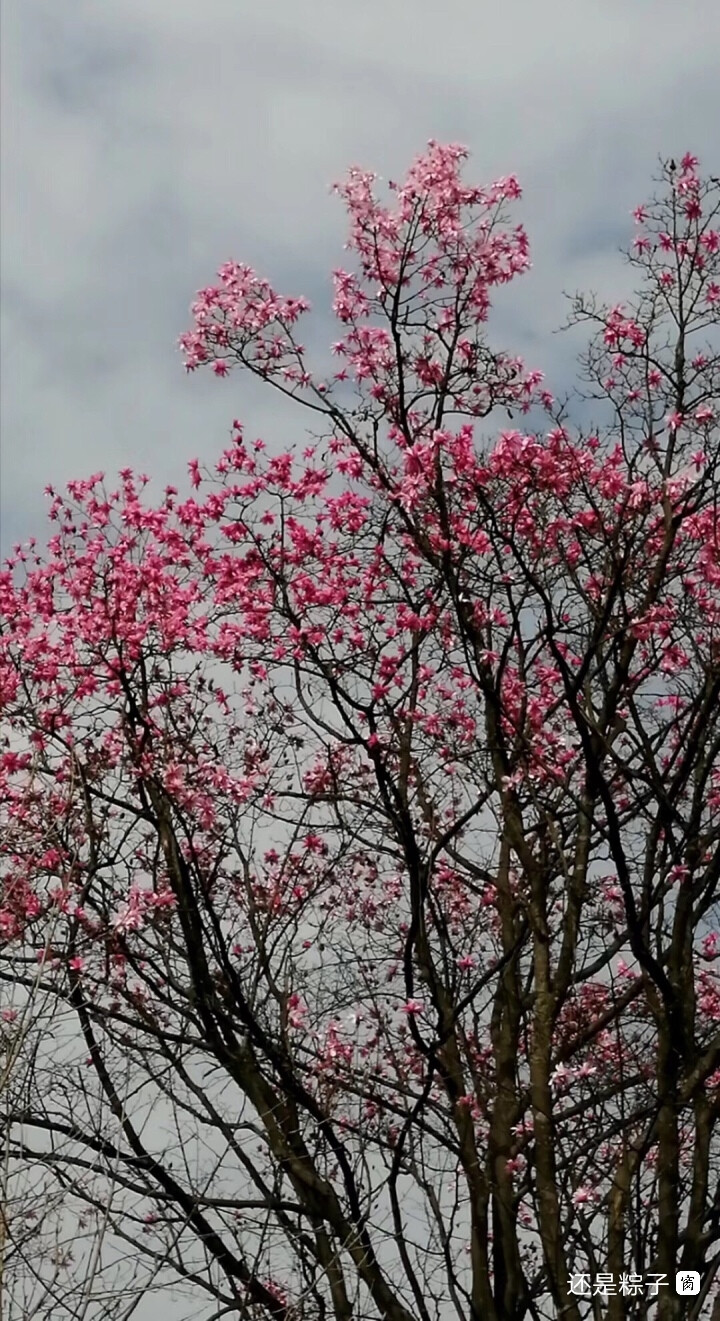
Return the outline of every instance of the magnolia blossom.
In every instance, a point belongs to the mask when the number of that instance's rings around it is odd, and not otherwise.
[[[559,1089],[564,1089],[572,1082],[575,1076],[575,1071],[560,1063],[553,1071],[550,1076],[550,1083],[552,1087]]]
[[[575,1191],[572,1196],[572,1201],[575,1206],[584,1206],[591,1205],[599,1200],[597,1190],[589,1186],[581,1185]]]
[[[671,1274],[679,1242],[688,1261],[702,1261],[716,1228],[719,976],[717,821],[720,804],[720,520],[719,402],[720,184],[701,179],[692,153],[662,167],[664,192],[634,211],[638,232],[627,258],[640,287],[620,305],[578,295],[571,316],[590,332],[582,370],[603,406],[601,428],[555,403],[542,375],[499,344],[492,308],[531,264],[514,175],[480,186],[465,178],[466,149],[433,141],[396,184],[354,167],[336,189],[349,214],[347,255],[333,276],[335,373],[317,372],[299,334],[310,304],[232,260],[197,295],[181,346],[188,371],[245,372],[298,408],[299,430],[274,448],[234,423],[218,456],[189,459],[185,484],[154,495],[144,474],[92,475],[50,495],[48,545],[20,545],[0,571],[0,974],[20,1007],[0,1010],[10,1051],[3,1086],[4,1142],[20,1199],[71,1188],[47,1233],[111,1206],[90,1294],[115,1314],[105,1268],[132,1242],[136,1292],[178,1283],[217,1316],[233,1304],[256,1317],[441,1314],[455,1296],[483,1316],[580,1316],[568,1283],[578,1263],[605,1262],[612,1237],[653,1246],[653,1267]],[[53,1302],[77,1309],[72,1277],[54,1275]]]

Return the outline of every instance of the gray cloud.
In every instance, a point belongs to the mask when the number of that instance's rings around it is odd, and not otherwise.
[[[720,13],[714,3],[598,0],[509,0],[501,7],[469,0],[364,0],[363,5],[330,0],[260,5],[231,0],[125,0],[58,5],[52,0],[6,0],[3,15],[3,235],[2,546],[45,530],[43,485],[126,463],[151,471],[160,484],[177,479],[194,453],[211,459],[224,443],[233,416],[242,416],[250,433],[283,442],[293,415],[243,379],[185,378],[175,346],[193,293],[230,256],[249,261],[287,292],[310,294],[322,319],[311,340],[333,336],[327,316],[329,269],[343,261],[344,215],[327,188],[353,162],[398,175],[429,137],[465,141],[474,153],[468,171],[480,181],[514,170],[526,189],[516,213],[530,232],[535,270],[498,298],[498,338],[553,375],[567,376],[568,342],[547,335],[563,318],[562,290],[593,286],[615,296],[626,288],[626,275],[614,249],[632,234],[627,210],[646,194],[658,152],[695,151],[714,169]]]

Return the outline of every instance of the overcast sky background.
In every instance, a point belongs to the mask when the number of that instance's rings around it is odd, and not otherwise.
[[[212,461],[227,442],[233,417],[277,448],[300,435],[305,422],[272,393],[236,373],[222,381],[205,372],[186,376],[176,344],[194,294],[229,257],[249,262],[283,293],[308,295],[319,318],[306,343],[331,342],[330,271],[346,262],[344,212],[328,186],[355,163],[397,178],[430,137],[467,143],[473,153],[466,174],[477,183],[517,172],[525,195],[512,214],[529,231],[534,269],[498,297],[490,328],[494,342],[546,371],[551,389],[568,388],[576,342],[549,333],[565,318],[563,290],[594,288],[611,300],[625,292],[628,280],[616,248],[633,240],[630,210],[650,192],[658,156],[694,151],[707,172],[720,171],[720,2],[704,0],[331,0],[4,0],[0,9],[2,48],[2,317],[0,555],[31,535],[47,536],[45,485],[128,464],[153,475],[155,491],[183,477],[189,457]]]
[[[309,296],[317,312],[310,344],[335,339],[329,315],[330,270],[344,262],[344,212],[328,188],[353,163],[375,169],[385,178],[399,175],[430,137],[465,142],[473,152],[467,175],[479,183],[516,171],[526,192],[514,212],[530,233],[534,270],[498,298],[494,339],[547,371],[551,387],[567,387],[575,346],[549,332],[564,319],[562,291],[591,286],[612,298],[627,285],[617,246],[632,241],[631,207],[646,196],[659,155],[694,150],[707,170],[718,171],[720,7],[715,0],[505,0],[499,5],[480,0],[294,0],[254,0],[5,0],[2,9],[2,552],[31,535],[46,536],[44,485],[129,464],[152,474],[158,489],[182,475],[190,456],[212,459],[226,443],[233,417],[275,446],[299,435],[305,422],[280,406],[273,394],[235,374],[223,382],[205,373],[185,376],[176,344],[193,295],[228,257],[248,261],[284,292]]]

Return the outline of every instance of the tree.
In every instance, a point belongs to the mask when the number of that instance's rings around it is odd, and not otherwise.
[[[334,272],[339,371],[315,375],[296,333],[305,300],[280,296],[248,267],[229,262],[193,305],[194,328],[181,340],[188,368],[247,369],[306,409],[319,433],[307,448],[270,456],[234,422],[231,443],[211,471],[189,463],[193,495],[150,501],[129,469],[111,491],[100,473],[50,496],[55,532],[44,552],[20,547],[1,578],[0,684],[8,739],[3,757],[2,978],[50,999],[57,1041],[54,1071],[36,1062],[6,1119],[9,1171],[30,1171],[107,1222],[96,1280],[122,1270],[128,1249],[152,1282],[199,1317],[413,1321],[701,1316],[709,1309],[718,1243],[720,700],[719,458],[720,190],[691,157],[663,166],[660,195],[635,213],[639,233],[628,257],[642,284],[634,303],[618,307],[576,297],[571,320],[591,327],[582,375],[606,420],[586,434],[518,358],[491,349],[486,331],[491,292],[529,267],[527,236],[506,215],[521,190],[512,176],[482,190],[462,181],[463,148],[431,144],[383,206],[370,175],[354,169],[338,190],[349,212],[354,270]],[[54,1315],[107,1316],[97,1293],[79,1310],[69,1289]],[[704,1293],[683,1299],[673,1288],[676,1269],[700,1271]],[[529,418],[527,431],[504,427],[503,410]]]

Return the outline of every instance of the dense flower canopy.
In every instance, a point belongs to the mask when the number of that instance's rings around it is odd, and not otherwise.
[[[521,190],[513,176],[481,189],[463,183],[464,149],[432,143],[382,205],[372,175],[354,168],[337,191],[348,209],[353,269],[334,272],[338,371],[317,376],[296,333],[308,302],[280,295],[248,266],[228,261],[193,304],[193,328],[180,340],[188,369],[248,370],[295,399],[321,437],[273,456],[237,422],[215,467],[189,463],[190,493],[147,499],[147,477],[93,475],[49,496],[54,533],[44,550],[22,546],[0,575],[0,694],[6,740],[0,756],[2,1014],[18,1086],[8,1085],[11,1162],[32,1174],[29,1203],[55,1180],[86,1219],[106,1205],[111,1241],[132,1244],[148,1270],[200,1297],[203,1317],[494,1319],[586,1315],[570,1283],[574,1271],[610,1273],[607,1317],[639,1316],[690,1317],[666,1283],[682,1265],[712,1279],[720,1102],[720,981],[718,970],[720,671],[719,400],[720,200],[691,155],[663,167],[664,194],[635,212],[638,233],[629,258],[644,282],[634,305],[608,307],[578,297],[572,315],[592,328],[583,377],[611,421],[587,435],[571,425],[535,370],[489,344],[490,296],[530,265],[527,236],[506,219]],[[63,1038],[54,1069],[47,1060],[49,1019]],[[47,1315],[70,1316],[68,1284]],[[101,1266],[116,1289],[117,1250]],[[542,421],[508,429],[506,412]]]

